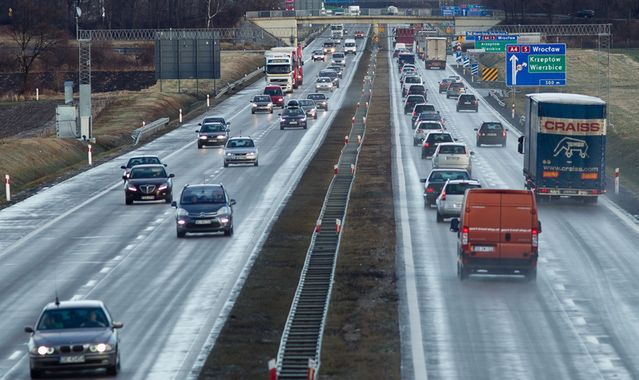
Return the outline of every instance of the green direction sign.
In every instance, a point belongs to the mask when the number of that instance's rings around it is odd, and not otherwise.
[[[518,37],[509,35],[500,35],[488,34],[486,35],[479,35],[475,37],[475,49],[482,49],[488,53],[502,53],[506,51],[506,45],[517,44]]]
[[[528,73],[546,73],[565,72],[566,68],[565,55],[536,55],[532,54],[528,56]]]

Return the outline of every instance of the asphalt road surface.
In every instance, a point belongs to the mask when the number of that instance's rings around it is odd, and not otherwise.
[[[124,322],[121,345],[122,370],[118,377],[124,379],[182,379],[194,376],[223,323],[250,266],[270,227],[322,140],[342,101],[353,74],[353,63],[361,57],[350,57],[339,89],[332,93],[328,112],[320,111],[318,119],[310,122],[307,130],[279,130],[278,112],[251,115],[249,100],[262,91],[265,82],[261,80],[209,111],[206,115],[222,115],[231,121],[231,135],[249,135],[257,141],[260,167],[247,166],[223,168],[222,148],[196,149],[196,123],[187,124],[125,156],[113,160],[81,174],[0,212],[0,353],[0,379],[28,379],[27,335],[23,331],[24,325],[33,325],[43,306],[54,299],[57,290],[60,299],[99,299],[105,302],[115,320]],[[222,182],[237,203],[234,209],[235,236],[209,235],[190,235],[185,239],[176,239],[175,209],[164,203],[125,205],[120,167],[131,155],[158,154],[168,165],[168,173],[174,173],[174,199],[178,199],[180,191],[185,184]],[[305,49],[304,85],[289,98],[303,97],[314,90],[315,74],[328,63],[309,61],[311,51],[321,47],[324,38],[319,38]],[[56,377],[96,377],[95,373],[78,375],[64,374]]]
[[[436,209],[426,209],[422,198],[423,186],[419,179],[428,176],[432,162],[420,158],[419,147],[413,147],[410,117],[403,115],[396,62],[391,76],[394,143],[394,171],[393,175],[398,243],[402,271],[400,277],[403,379],[622,379],[639,378],[639,292],[636,284],[639,277],[639,227],[633,218],[603,196],[595,206],[566,201],[539,204],[540,219],[543,224],[539,247],[540,258],[537,281],[529,283],[519,276],[473,276],[462,283],[456,277],[456,234],[449,231],[449,223],[436,223]],[[498,120],[507,123],[482,100],[477,112],[455,112],[456,101],[438,93],[437,81],[454,73],[449,67],[445,70],[425,70],[421,60],[420,71],[428,87],[428,100],[445,116],[447,129],[473,150],[473,175],[484,187],[523,189],[522,156],[517,153],[517,130],[509,126],[507,147],[488,146],[476,147],[474,128],[478,128],[482,121]]]

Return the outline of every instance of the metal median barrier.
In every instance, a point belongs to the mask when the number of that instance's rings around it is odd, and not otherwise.
[[[254,71],[246,75],[238,80],[231,83],[227,83],[227,85],[223,87],[216,93],[215,98],[216,99],[220,98],[221,96],[234,89],[238,86],[258,76],[264,72],[264,67],[259,67]]]
[[[371,98],[377,50],[373,49],[356,112],[352,119],[352,128],[350,134],[345,137],[345,144],[338,162],[334,167],[334,175],[325,198],[315,230],[313,234],[299,282],[282,336],[276,361],[277,379],[315,379],[319,367],[322,338],[329,306],[337,256],[339,249],[342,227],[345,221],[346,212],[352,186],[356,173],[358,156],[364,136],[369,104]]]
[[[132,133],[131,136],[135,143],[136,146],[142,138],[148,135],[155,133],[159,129],[166,126],[169,122],[169,117],[166,118],[162,118],[154,121],[140,128],[135,129]]]

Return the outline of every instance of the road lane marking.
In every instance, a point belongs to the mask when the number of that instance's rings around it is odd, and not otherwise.
[[[101,273],[106,273],[110,271],[112,269],[109,267],[105,267],[103,268],[98,272]]]
[[[112,260],[114,261],[118,261],[122,259],[122,256],[120,255],[115,256]]]
[[[6,359],[11,361],[17,359],[22,353],[22,351],[18,351],[20,350],[14,352]]]
[[[82,295],[78,294],[74,295],[73,295],[70,300],[73,301],[80,300],[84,297]]]
[[[85,287],[92,287],[98,282],[94,280],[91,280],[87,282],[84,286]]]

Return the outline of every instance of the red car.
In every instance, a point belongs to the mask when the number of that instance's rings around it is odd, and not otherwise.
[[[284,105],[284,94],[280,86],[266,86],[263,93],[265,95],[269,95],[274,106],[282,107],[283,109]]]
[[[354,38],[358,39],[362,39],[366,36],[365,35],[363,31],[355,31],[354,36]]]

